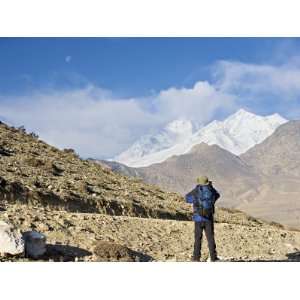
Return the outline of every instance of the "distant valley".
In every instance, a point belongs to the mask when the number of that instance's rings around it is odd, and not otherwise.
[[[186,153],[174,155],[159,163],[155,163],[147,167],[132,168],[117,162],[104,162],[110,169],[127,176],[139,177],[147,183],[155,184],[167,190],[184,194],[190,190],[195,184],[195,178],[200,174],[206,174],[210,177],[222,196],[218,205],[220,206],[240,209],[254,216],[263,218],[267,220],[279,222],[287,226],[300,228],[300,121],[286,121],[278,115],[271,117],[256,117],[244,111],[239,111],[228,119],[232,121],[237,119],[241,129],[248,127],[243,122],[243,115],[246,122],[249,126],[249,119],[258,120],[262,121],[262,118],[267,118],[267,122],[271,122],[274,129],[269,129],[271,134],[262,139],[262,130],[257,132],[260,137],[251,136],[251,141],[260,141],[238,156],[218,145],[209,145],[203,142],[195,145]],[[243,140],[249,140],[246,136]]]

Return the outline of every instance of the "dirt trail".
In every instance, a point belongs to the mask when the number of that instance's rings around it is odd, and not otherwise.
[[[0,219],[8,220],[23,230],[33,229],[38,230],[46,234],[48,238],[48,243],[77,248],[91,253],[78,259],[80,260],[95,261],[100,259],[93,253],[97,241],[108,241],[127,246],[131,249],[142,253],[157,261],[190,261],[193,245],[193,222],[130,217],[83,213],[72,213],[36,208],[28,208],[28,206],[10,205],[5,212],[0,212]],[[219,256],[229,261],[275,261],[300,260],[300,232],[294,231],[289,231],[267,223],[255,221],[241,213],[230,213],[219,210],[218,215],[221,222],[216,224],[216,241]],[[208,253],[205,238],[202,259],[207,261]],[[231,216],[232,223],[228,223],[226,218]]]

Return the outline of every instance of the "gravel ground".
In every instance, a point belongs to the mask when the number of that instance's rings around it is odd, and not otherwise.
[[[154,261],[190,261],[193,247],[193,222],[119,216],[113,216],[90,213],[73,213],[30,207],[23,205],[8,205],[5,211],[0,212],[0,219],[12,223],[23,231],[34,229],[46,234],[50,249],[49,254],[44,260],[66,261],[103,261],[100,252],[94,249],[101,247],[101,243],[111,242],[113,244],[124,246],[145,256]],[[286,230],[277,225],[273,225],[250,218],[242,213],[225,211],[219,209],[217,213],[217,221],[215,229],[217,248],[219,256],[226,261],[295,261],[300,260],[300,232]],[[204,237],[202,261],[206,261],[208,257],[207,243]],[[123,261],[127,259],[116,256],[106,260],[115,261]],[[24,258],[2,258],[2,260],[27,260]]]

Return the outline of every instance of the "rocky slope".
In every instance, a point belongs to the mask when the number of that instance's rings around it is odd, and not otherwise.
[[[291,121],[279,127],[273,134],[260,144],[255,146],[245,153],[241,155],[241,158],[261,172],[267,175],[274,176],[280,176],[283,180],[287,177],[300,177],[300,121]]]
[[[74,213],[24,205],[15,204],[6,206],[6,211],[0,212],[0,218],[13,224],[23,231],[31,229],[42,231],[48,238],[48,250],[46,255],[39,260],[47,261],[154,261],[190,261],[193,247],[193,222],[162,219],[128,217],[124,216],[115,216],[91,213]],[[218,209],[215,226],[217,247],[219,256],[225,261],[300,261],[300,232],[287,230],[276,224],[269,224],[250,217],[241,212]],[[206,261],[208,257],[207,243],[204,237],[202,261]],[[0,258],[0,260],[27,261],[28,259],[21,257]]]
[[[114,173],[98,164],[82,160],[71,150],[61,151],[20,130],[9,127],[4,124],[0,124],[0,196],[5,202],[12,203],[17,202],[50,207],[54,209],[61,209],[69,211],[92,212],[116,215],[187,219],[186,207],[177,194],[164,192],[157,187],[144,184],[138,180],[132,180]]]
[[[300,121],[291,121],[279,127],[273,134],[260,144],[254,147],[240,157],[259,172],[267,177],[265,184],[261,188],[260,194],[252,202],[246,203],[241,203],[238,208],[262,218],[275,220],[289,226],[300,228],[300,135]]]
[[[127,177],[141,178],[142,180],[142,175],[139,168],[128,167],[128,166],[115,161],[98,160],[94,159],[89,159],[92,161],[101,165],[105,168],[107,168],[112,171],[121,175],[123,175]]]
[[[190,221],[191,209],[178,194],[165,192],[154,186],[145,184],[136,179],[130,179],[112,172],[108,168],[89,161],[82,160],[71,150],[61,151],[39,140],[33,135],[26,134],[23,129],[16,129],[1,123],[0,128],[0,220],[14,226],[24,232],[35,230],[47,236],[47,252],[39,260],[52,261],[189,261],[192,252],[193,236],[193,222]],[[219,255],[228,261],[287,260],[299,260],[300,232],[290,231],[277,224],[271,224],[255,219],[237,211],[218,209],[216,217],[216,233]],[[29,261],[27,257],[0,256],[0,261]],[[207,259],[207,247],[204,246],[203,260]],[[244,172],[242,163],[239,172]]]

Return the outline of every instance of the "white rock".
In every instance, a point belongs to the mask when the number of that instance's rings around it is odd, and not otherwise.
[[[1,254],[5,254],[16,255],[24,253],[24,241],[23,241],[21,233],[13,228],[10,224],[8,224],[2,221],[0,221],[0,252]]]
[[[34,258],[38,258],[46,253],[46,237],[45,235],[35,231],[28,231],[23,234],[23,238],[25,241],[25,252],[27,257]]]

